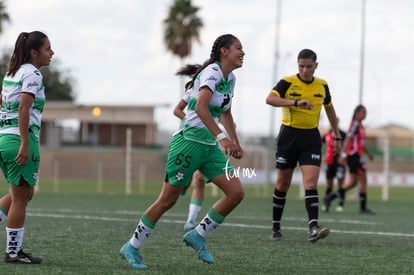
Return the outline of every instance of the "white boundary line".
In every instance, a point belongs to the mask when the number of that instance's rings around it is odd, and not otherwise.
[[[37,217],[57,218],[72,219],[91,220],[125,222],[137,222],[137,219],[126,218],[106,217],[92,215],[74,214],[43,213],[39,212],[33,212],[29,211],[26,216]],[[414,233],[389,232],[373,231],[359,231],[341,230],[337,230],[331,229],[331,232],[347,234],[370,235],[382,236],[397,237],[407,237],[414,238]],[[247,224],[237,223],[225,223],[220,226],[236,227],[240,228],[259,229],[264,229],[269,230],[272,228],[268,225]],[[184,220],[171,220],[162,218],[159,222],[163,223],[184,224]],[[303,231],[308,229],[301,227],[283,227],[284,229],[291,230],[298,230]],[[139,216],[139,213],[135,212],[135,216]],[[71,211],[63,210],[66,212],[73,212]],[[338,221],[332,220],[334,222]]]

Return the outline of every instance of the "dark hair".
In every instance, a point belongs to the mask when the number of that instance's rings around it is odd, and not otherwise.
[[[44,40],[48,38],[45,34],[39,31],[34,31],[32,32],[24,32],[20,33],[16,41],[14,50],[9,63],[8,68],[7,76],[14,76],[17,71],[21,65],[29,61],[31,55],[30,50],[39,50],[43,46]]]
[[[352,118],[352,120],[355,120],[356,118],[357,113],[358,113],[364,109],[365,109],[365,106],[361,104],[359,106],[358,104],[354,110]]]
[[[198,67],[197,71],[191,72],[192,76],[192,80],[186,83],[185,87],[188,89],[193,87],[194,82],[198,74],[205,68],[209,65],[215,62],[220,61],[221,54],[220,49],[223,48],[229,49],[234,40],[238,40],[238,38],[231,34],[226,34],[219,36],[215,41],[212,47],[209,59],[205,61],[203,65],[188,65],[182,69],[181,70],[182,72],[184,68],[191,68],[188,66],[198,66]],[[188,74],[180,74],[183,75],[190,75]]]
[[[202,65],[196,64],[187,64],[180,68],[176,73],[176,75],[184,76],[188,76],[192,78],[194,77],[194,76],[201,66]],[[193,80],[189,81],[185,84],[185,88],[187,89],[191,88],[190,85],[192,85],[192,81]]]
[[[317,56],[315,52],[309,49],[304,49],[300,51],[298,55],[298,60],[301,59],[307,59],[311,58],[315,63],[317,59]]]

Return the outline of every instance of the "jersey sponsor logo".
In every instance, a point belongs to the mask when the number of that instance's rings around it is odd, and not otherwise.
[[[212,81],[216,82],[217,80],[218,79],[213,76],[208,77],[206,80],[208,81]]]
[[[36,82],[31,82],[29,83],[28,83],[26,87],[29,88],[36,87],[40,85]]]
[[[291,91],[295,91],[302,90],[302,87],[298,85],[293,85],[291,89]]]
[[[230,103],[230,96],[228,94],[224,94],[223,99],[223,101],[220,107],[221,108],[223,108]]]

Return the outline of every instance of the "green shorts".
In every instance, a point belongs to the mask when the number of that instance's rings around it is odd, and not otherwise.
[[[37,181],[40,162],[39,145],[39,141],[37,136],[33,133],[29,131],[29,157],[27,163],[23,166],[18,165],[15,159],[18,153],[20,146],[20,136],[13,134],[6,134],[0,135],[0,166],[5,176],[8,183],[16,185],[20,185],[23,178],[31,187],[35,186]]]
[[[184,139],[183,135],[179,134],[173,136],[170,142],[168,157],[165,169],[165,181],[175,186],[187,186],[191,181],[194,171],[199,170],[202,174],[207,182],[219,175],[232,172],[234,169],[227,158],[219,148],[218,145],[207,145]]]

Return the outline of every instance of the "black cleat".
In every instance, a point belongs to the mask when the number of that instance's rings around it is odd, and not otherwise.
[[[270,237],[270,239],[274,241],[278,241],[282,239],[282,237],[281,230],[279,229],[275,231],[272,231],[272,233]]]
[[[322,209],[322,211],[329,212],[329,208],[330,208],[331,201],[328,196],[326,196],[323,198],[324,206]]]
[[[14,253],[5,253],[4,263],[23,264],[40,264],[42,261],[42,259],[38,257],[31,256],[31,254],[26,253],[21,250],[16,254]]]
[[[308,235],[308,241],[311,242],[315,242],[320,239],[326,238],[330,232],[329,228],[327,228],[316,226],[314,226],[309,230]]]
[[[373,211],[369,209],[361,209],[360,212],[360,214],[373,215],[377,214]]]

